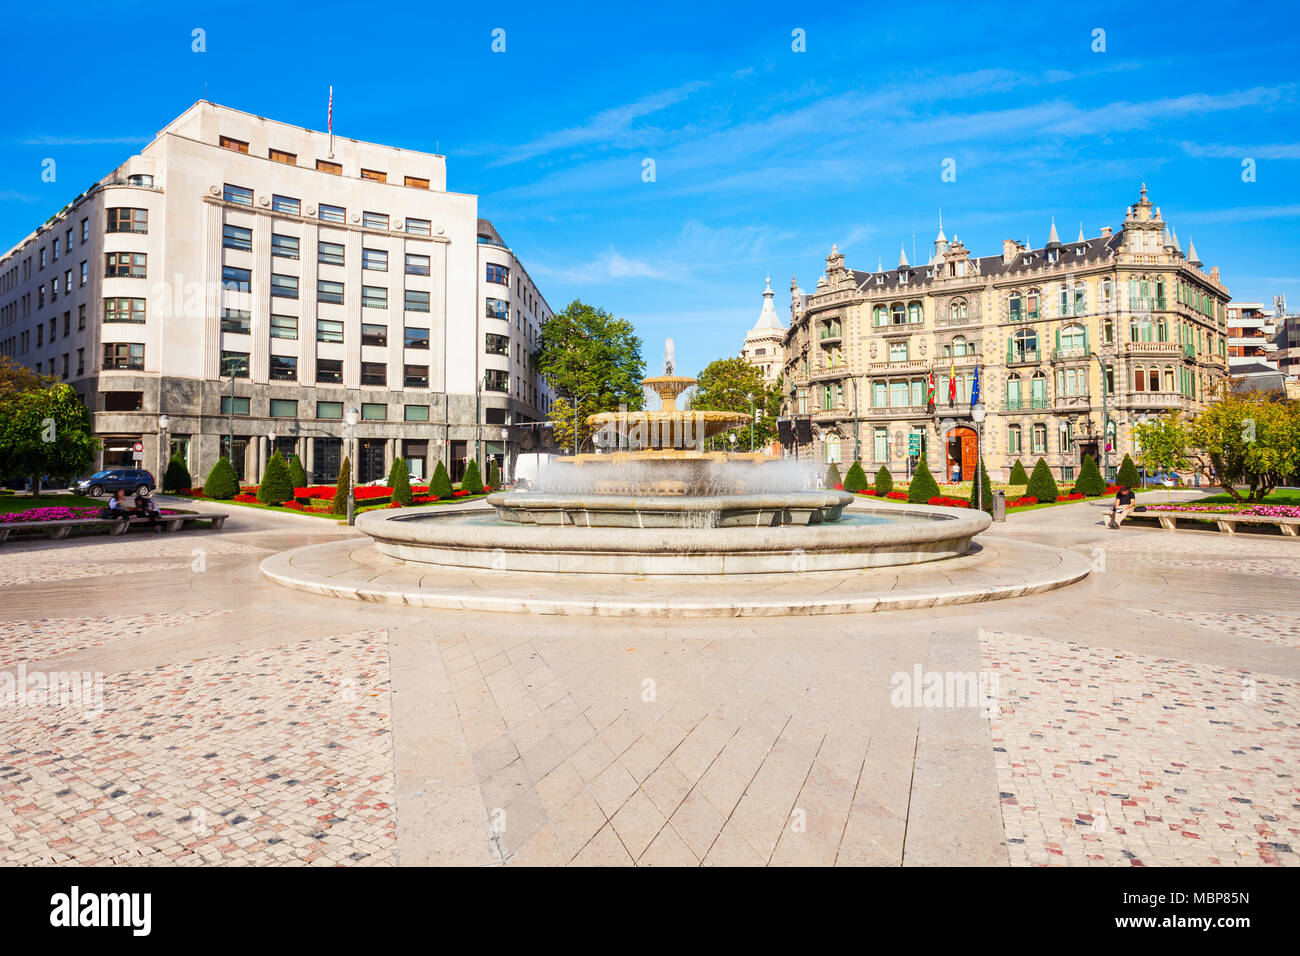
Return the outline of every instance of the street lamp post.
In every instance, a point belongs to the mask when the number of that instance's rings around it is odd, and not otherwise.
[[[1089,351],[1090,357],[1097,360],[1101,374],[1102,414],[1102,444],[1103,466],[1103,480],[1109,483],[1109,462],[1110,458],[1109,437],[1109,421],[1107,397],[1108,393],[1106,376],[1107,368],[1105,361],[1098,353]]]
[[[265,471],[267,464],[276,451],[275,445],[277,434],[273,426],[268,432],[269,451],[265,462],[263,462],[263,476],[265,475]]]
[[[986,410],[982,400],[971,406],[971,417],[976,426],[976,454],[974,488],[976,507],[982,510],[982,474],[983,470],[981,466],[982,452],[982,425],[986,416]]]
[[[159,418],[159,473],[157,479],[157,487],[162,488],[165,478],[166,469],[169,458],[168,452],[169,450],[167,437],[170,423],[169,415],[161,414]]]
[[[350,453],[349,457],[355,457],[355,429],[358,419],[358,410],[354,407],[348,407],[345,419],[348,431],[348,444]],[[347,501],[347,523],[350,527],[355,524],[355,476],[349,476],[349,483]],[[354,468],[358,467],[360,463],[354,463]]]

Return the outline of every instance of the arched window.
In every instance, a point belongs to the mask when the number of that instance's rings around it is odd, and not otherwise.
[[[1018,373],[1010,373],[1007,378],[1007,406],[1008,410],[1020,410],[1022,406],[1021,377]]]
[[[1103,339],[1105,344],[1113,344],[1115,340],[1114,337],[1114,321],[1108,317],[1103,323]]]
[[[953,299],[950,305],[950,317],[954,320],[966,319],[967,315],[968,304],[964,298]]]
[[[1135,368],[1133,374],[1133,389],[1138,392],[1142,392],[1146,391],[1146,378],[1145,371],[1141,368]]]
[[[1155,325],[1155,340],[1158,342],[1168,342],[1168,325],[1166,320],[1162,317],[1156,320]]]
[[[1008,425],[1007,435],[1009,455],[1018,455],[1022,453],[1022,439],[1021,426],[1017,424]]]
[[[1011,344],[1009,360],[1016,361],[1031,361],[1037,359],[1038,340],[1036,331],[1032,329],[1021,329],[1014,333],[1011,339]]]
[[[1030,288],[1026,295],[1026,319],[1029,321],[1037,320],[1040,316],[1040,310],[1041,290],[1034,288]]]
[[[1175,392],[1175,386],[1174,373],[1172,367],[1166,367],[1164,371],[1164,378],[1165,386],[1164,391],[1169,392]]]
[[[1032,453],[1041,455],[1046,454],[1047,448],[1047,427],[1045,423],[1034,423],[1031,429]]]
[[[1059,336],[1059,346],[1062,352],[1085,351],[1087,347],[1087,340],[1086,331],[1083,325],[1077,323],[1073,323],[1061,328]]]
[[[876,305],[873,310],[873,323],[877,326],[889,325],[889,311],[887,307],[883,305]]]
[[[827,436],[823,442],[826,458],[826,463],[839,463],[841,460],[841,438],[837,435],[833,434]]]
[[[1085,283],[1077,281],[1072,290],[1073,304],[1073,315],[1079,316],[1087,314],[1087,288]]]
[[[891,314],[892,324],[897,325],[905,324],[906,320],[906,309],[903,303],[894,303],[891,307]]]
[[[1008,294],[1008,313],[1010,321],[1015,322],[1019,322],[1024,320],[1024,300],[1022,294],[1017,290]]]
[[[1112,279],[1108,277],[1101,280],[1101,296],[1100,311],[1111,311],[1114,307],[1114,288]]]
[[[1161,391],[1160,380],[1160,370],[1154,366],[1149,369],[1149,391],[1156,392]]]
[[[953,356],[963,356],[967,354],[967,342],[964,336],[957,335],[952,339],[950,347],[950,354]]]
[[[918,324],[923,321],[923,312],[921,302],[913,302],[908,305],[908,323]]]
[[[1045,372],[1038,370],[1033,375],[1031,379],[1031,401],[1034,408],[1042,409],[1046,408],[1047,398],[1047,377]]]

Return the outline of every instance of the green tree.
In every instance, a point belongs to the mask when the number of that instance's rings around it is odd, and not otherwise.
[[[874,482],[874,490],[879,494],[883,495],[893,490],[894,482],[887,466],[882,465],[876,474]]]
[[[294,497],[294,488],[287,465],[280,451],[276,449],[268,461],[256,495],[259,502],[271,506],[279,506]]]
[[[389,484],[392,489],[392,500],[406,507],[412,506],[413,497],[407,464],[403,458],[397,457],[394,461],[388,478]]]
[[[923,454],[919,459],[913,476],[908,489],[908,503],[921,504],[927,503],[931,498],[939,496],[941,492],[928,467],[926,458]]]
[[[592,433],[585,419],[596,412],[643,408],[642,380],[646,376],[640,341],[632,324],[604,310],[574,299],[563,311],[556,313],[542,323],[538,348],[534,355],[534,368],[544,376],[560,400],[553,403],[548,419],[555,424],[555,442],[560,447],[573,447],[574,410],[577,405],[577,435],[580,446],[588,442]]]
[[[222,455],[213,466],[206,479],[203,488],[203,496],[215,500],[231,500],[240,492],[238,478],[228,458]]]
[[[467,464],[464,474],[461,481],[461,490],[468,491],[474,495],[483,493],[483,486],[479,468],[476,459],[470,459]]]
[[[868,481],[860,461],[855,460],[850,467],[844,478],[843,486],[845,491],[856,493],[865,489],[868,487]]]
[[[1015,485],[1028,485],[1029,477],[1020,459],[1017,458],[1011,470],[1008,484]]]
[[[295,489],[300,488],[307,487],[308,483],[308,478],[299,455],[295,452],[288,464],[288,468],[291,480]]]
[[[837,465],[832,461],[828,467],[825,477],[825,486],[829,489],[838,484],[842,484],[842,479]]]
[[[347,511],[347,500],[352,487],[350,457],[344,457],[337,480],[335,493],[331,505],[331,514],[345,515]]]
[[[1072,489],[1074,493],[1081,493],[1087,496],[1099,496],[1104,494],[1106,490],[1106,484],[1095,458],[1089,454],[1084,454],[1079,475]]]
[[[776,440],[781,404],[781,387],[779,381],[769,385],[758,368],[742,358],[732,357],[713,361],[698,373],[695,391],[688,406],[696,411],[711,410],[729,411],[749,415],[753,403],[753,448],[759,451]],[[735,429],[737,437],[735,448],[748,451],[750,440],[750,427]],[[710,438],[710,447],[727,450],[732,447],[727,434]]]
[[[175,492],[190,488],[192,484],[192,478],[183,456],[178,449],[170,458],[163,480],[163,490],[167,492]]]
[[[442,500],[449,499],[453,496],[453,487],[443,462],[439,460],[436,465],[429,486],[429,493]]]
[[[1137,468],[1130,455],[1126,453],[1117,474],[1116,482],[1120,485],[1124,485],[1132,488],[1136,488],[1140,487],[1141,479]]]
[[[993,510],[993,492],[982,455],[979,460],[979,482],[980,500],[977,504],[976,495],[976,484],[973,480],[969,503],[971,509],[981,509],[990,514]]]
[[[1236,501],[1258,502],[1300,472],[1300,405],[1292,401],[1279,401],[1259,392],[1239,396],[1225,391],[1221,397],[1187,420],[1173,412],[1157,421],[1139,424],[1134,429],[1142,463],[1149,470],[1191,470],[1220,487]],[[1243,485],[1248,489],[1244,497],[1236,488]]]
[[[1033,497],[1039,502],[1055,502],[1060,495],[1059,488],[1051,472],[1044,459],[1040,457],[1035,465],[1026,488],[1026,494]]]
[[[32,481],[32,495],[39,495],[42,475],[66,480],[87,470],[95,459],[101,444],[92,436],[92,418],[76,392],[68,385],[60,384],[30,386],[0,398],[0,476],[29,476]]]
[[[487,487],[496,490],[500,490],[501,480],[501,472],[499,464],[496,458],[491,458],[489,463]]]

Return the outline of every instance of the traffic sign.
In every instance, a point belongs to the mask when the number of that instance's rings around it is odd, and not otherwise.
[[[138,441],[133,444],[133,452],[137,453],[142,453],[144,449],[143,443]]]

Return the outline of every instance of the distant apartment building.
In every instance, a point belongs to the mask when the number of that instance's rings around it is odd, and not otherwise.
[[[1277,330],[1273,313],[1263,302],[1237,302],[1226,307],[1228,370],[1230,375],[1248,374],[1266,370],[1274,372],[1278,371],[1276,356],[1278,346],[1274,340]]]
[[[929,262],[913,266],[902,253],[897,268],[867,272],[849,269],[834,247],[814,292],[806,293],[792,280],[791,323],[784,342],[785,415],[794,421],[787,453],[829,462],[851,461],[856,454],[872,471],[884,465],[897,475],[909,474],[922,453],[936,474],[972,476],[977,432],[970,405],[977,372],[986,419],[982,426],[984,457],[992,478],[1005,478],[1016,458],[1031,466],[1041,456],[1061,480],[1074,480],[1084,454],[1091,454],[1113,474],[1124,453],[1134,451],[1132,425],[1170,411],[1196,411],[1215,395],[1227,369],[1227,291],[1215,267],[1205,272],[1191,243],[1186,254],[1142,186],[1140,200],[1128,208],[1122,229],[1062,242],[1053,223],[1044,247],[1005,239],[1000,255],[973,257],[954,234],[951,244],[940,227]],[[927,402],[931,375],[936,389],[933,403]]]
[[[220,455],[228,455],[244,481],[258,480],[273,449],[300,455],[313,482],[334,481],[344,456],[352,456],[355,481],[383,479],[395,455],[407,458],[414,477],[427,478],[439,459],[458,477],[468,457],[497,456],[508,467],[518,441],[513,428],[544,416],[551,395],[527,363],[539,324],[549,313],[545,300],[487,220],[478,219],[476,196],[447,191],[445,156],[329,136],[200,100],[161,131],[154,140],[0,258],[0,352],[74,386],[93,413],[95,431],[104,443],[101,466],[162,467],[167,449],[182,451],[197,483]]]

